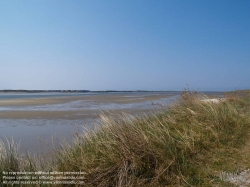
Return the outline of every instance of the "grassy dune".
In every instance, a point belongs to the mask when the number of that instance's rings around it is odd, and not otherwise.
[[[233,185],[220,179],[221,172],[233,172],[250,168],[250,150],[246,148],[250,141],[250,91],[234,92],[226,94],[226,99],[218,102],[207,102],[201,101],[201,97],[206,97],[193,92],[183,92],[180,99],[174,104],[170,106],[162,106],[162,109],[143,116],[134,116],[123,114],[110,114],[102,115],[102,124],[97,130],[76,136],[75,146],[64,146],[56,155],[53,161],[43,165],[39,162],[39,158],[35,159],[28,156],[20,155],[13,142],[11,142],[7,145],[0,143],[0,168],[1,176],[3,171],[35,171],[39,170],[68,172],[71,171],[78,171],[85,172],[85,186],[153,186],[233,186]]]

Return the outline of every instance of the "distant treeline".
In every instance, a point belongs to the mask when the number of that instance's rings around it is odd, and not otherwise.
[[[89,93],[87,92],[96,93],[101,93],[118,92],[167,92],[165,91],[148,91],[144,90],[128,91],[120,91],[114,90],[98,91],[82,90],[13,90],[8,89],[4,90],[0,90],[0,92],[4,92],[6,93],[10,92],[23,93],[23,92],[26,93],[32,93],[51,92],[69,93],[73,93],[71,92],[78,93]]]
[[[0,92],[20,92],[24,93],[22,92],[29,93],[33,93],[48,92],[82,92],[80,93],[87,92],[91,92],[88,90],[0,90]]]

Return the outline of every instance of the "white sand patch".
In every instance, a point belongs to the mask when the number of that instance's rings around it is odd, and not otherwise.
[[[222,99],[205,99],[200,101],[206,102],[210,102],[217,103],[223,101],[225,101],[225,98],[220,98]]]

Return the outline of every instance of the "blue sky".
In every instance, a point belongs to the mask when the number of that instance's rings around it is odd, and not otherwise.
[[[182,90],[187,87],[194,90],[222,90],[250,89],[250,0],[244,0],[122,0],[29,0],[0,1],[0,89],[77,89],[100,90]]]

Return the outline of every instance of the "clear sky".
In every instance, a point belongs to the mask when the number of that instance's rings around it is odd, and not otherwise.
[[[0,3],[0,89],[76,89],[99,90],[182,90],[187,87],[194,90],[219,90],[250,89],[250,0],[132,0],[11,0],[13,1],[3,0]]]

